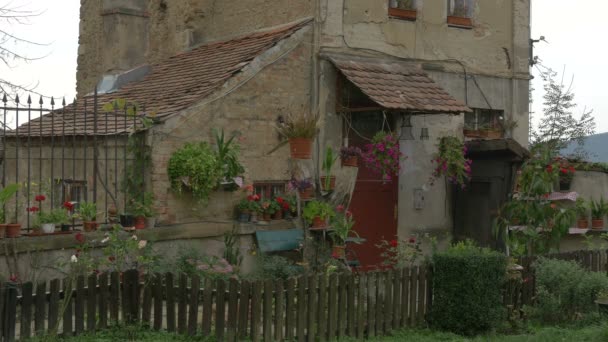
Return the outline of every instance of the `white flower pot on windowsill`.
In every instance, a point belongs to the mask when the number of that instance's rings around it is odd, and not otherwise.
[[[42,232],[46,234],[50,234],[55,232],[55,224],[53,223],[46,223],[41,225],[42,231]]]

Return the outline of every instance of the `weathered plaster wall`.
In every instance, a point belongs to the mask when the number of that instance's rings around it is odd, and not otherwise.
[[[243,197],[243,193],[217,192],[212,195],[208,206],[197,205],[186,196],[178,198],[171,190],[166,170],[167,164],[173,152],[187,142],[200,141],[213,142],[212,128],[223,129],[228,134],[236,133],[240,135],[239,141],[241,146],[240,159],[246,169],[245,176],[247,184],[256,181],[289,180],[291,176],[288,160],[289,152],[286,146],[269,155],[268,152],[280,141],[275,129],[278,117],[290,111],[309,111],[311,52],[311,33],[309,28],[305,28],[254,60],[253,63],[207,99],[178,116],[172,118],[153,133],[153,161],[152,182],[158,205],[161,222],[169,224],[203,220],[229,220],[233,218],[234,203]]]
[[[418,16],[415,22],[388,17],[388,0],[324,0],[322,4],[321,17],[322,29],[321,46],[325,49],[378,56],[387,55],[408,59],[431,61],[442,70],[428,73],[455,97],[464,101],[464,67],[468,75],[470,107],[504,109],[505,116],[519,121],[513,137],[521,144],[527,147],[529,74],[530,0],[498,0],[476,1],[473,13],[473,29],[465,29],[447,26],[447,6],[445,1],[419,1]],[[487,96],[488,102],[482,99],[482,92]],[[474,83],[473,76],[477,81],[479,87]]]
[[[202,0],[181,0],[177,1],[163,0],[81,0],[81,12],[78,65],[77,86],[79,94],[91,92],[97,82],[103,74],[113,71],[124,71],[141,64],[158,62],[202,43],[226,39],[263,29],[284,24],[312,16],[313,0],[258,0],[236,1]],[[118,14],[102,15],[104,9],[132,9],[135,5],[141,16]],[[140,6],[146,10],[141,12]]]

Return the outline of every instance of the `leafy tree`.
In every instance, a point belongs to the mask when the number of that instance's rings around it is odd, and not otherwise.
[[[576,141],[579,147],[584,145],[584,137],[595,133],[596,125],[594,118],[592,115],[593,111],[585,108],[580,116],[576,116],[573,112],[577,106],[574,100],[575,95],[572,89],[573,81],[573,77],[568,87],[564,83],[563,77],[558,81],[556,72],[548,68],[541,71],[541,77],[545,83],[544,86],[545,93],[544,98],[544,106],[541,120],[537,130],[532,131],[532,149],[543,146],[556,154],[562,149],[567,146],[569,142]]]

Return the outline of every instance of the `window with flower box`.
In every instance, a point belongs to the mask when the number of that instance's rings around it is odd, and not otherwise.
[[[418,0],[389,0],[389,16],[391,17],[408,20],[416,20],[417,14],[417,8],[418,8],[417,4]]]
[[[474,0],[448,0],[448,12],[447,21],[449,26],[459,27],[464,28],[472,28],[472,20],[473,8]]]
[[[465,113],[464,136],[472,138],[501,138],[503,134],[503,127],[501,124],[504,114],[504,110],[473,108],[473,112]]]
[[[54,183],[54,195],[53,197],[55,206],[61,206],[65,202],[75,202],[79,203],[85,200],[85,195],[87,191],[87,182],[82,180],[61,179],[57,179]]]
[[[287,181],[261,181],[257,182],[254,182],[253,187],[254,185],[254,194],[258,194],[262,201],[266,199],[271,199],[277,195],[285,193],[286,189],[286,185]]]

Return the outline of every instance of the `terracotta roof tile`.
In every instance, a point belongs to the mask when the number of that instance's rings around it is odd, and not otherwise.
[[[409,64],[379,59],[366,59],[334,55],[327,56],[347,79],[361,89],[369,98],[383,107],[391,109],[398,109],[431,113],[452,113],[457,114],[471,111],[465,104],[453,98],[450,94],[431,79],[424,71]]]
[[[93,110],[94,95],[87,95],[76,103],[54,111],[19,127],[20,136],[29,130],[32,135],[39,135],[48,136],[53,135],[114,134],[126,132],[132,128],[134,121],[120,113],[103,113],[102,106],[116,99],[125,99],[130,102],[134,102],[145,108],[147,113],[154,113],[161,119],[180,112],[203,99],[225,83],[228,79],[248,65],[253,59],[308,24],[309,19],[301,22],[262,32],[252,34],[232,40],[213,43],[197,47],[189,51],[180,53],[166,60],[151,66],[151,71],[142,80],[128,84],[116,92],[98,95],[97,131],[93,126]],[[6,134],[15,136],[15,131]]]

